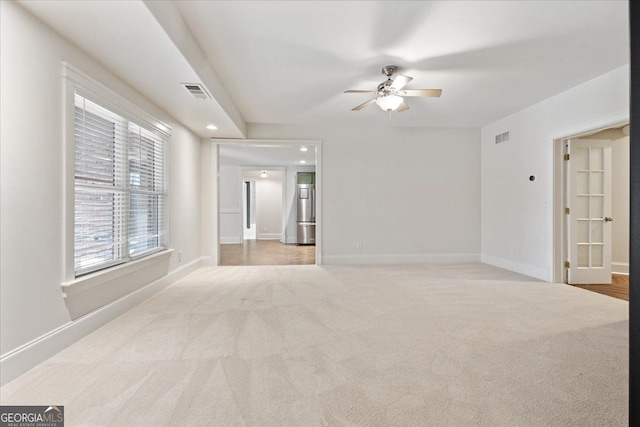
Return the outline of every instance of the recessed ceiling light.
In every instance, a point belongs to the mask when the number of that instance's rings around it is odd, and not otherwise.
[[[304,160],[300,160],[299,162],[300,164],[304,164],[307,162]]]
[[[309,151],[308,150],[308,148],[303,146],[300,148],[300,151],[305,152]]]
[[[213,124],[210,124],[206,126],[207,129],[212,130],[217,130],[218,128],[217,126]]]

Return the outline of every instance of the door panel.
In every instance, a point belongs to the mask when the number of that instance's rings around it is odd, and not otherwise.
[[[568,273],[569,284],[611,284],[611,265],[612,243],[611,216],[612,205],[611,194],[611,140],[583,140],[577,139],[569,141],[568,148],[570,159],[568,163],[567,183],[568,205],[570,212],[567,225],[569,238],[568,248],[570,265]]]
[[[314,203],[315,190],[314,185],[308,184],[302,184],[297,186],[297,222],[312,222],[315,220],[313,211]]]

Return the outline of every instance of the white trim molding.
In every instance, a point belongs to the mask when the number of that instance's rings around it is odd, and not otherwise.
[[[546,282],[550,281],[549,278],[549,270],[517,262],[499,257],[482,254],[481,257],[481,262],[490,265],[505,269],[531,277],[539,279]]]
[[[282,233],[258,233],[257,236],[257,240],[282,240]]]
[[[566,126],[562,128],[555,129],[547,133],[546,139],[551,146],[548,160],[550,175],[547,189],[552,196],[551,203],[552,209],[548,210],[547,219],[549,234],[548,260],[550,267],[546,280],[550,282],[564,282],[564,263],[566,259],[565,247],[566,235],[565,220],[563,211],[565,194],[564,184],[566,179],[564,166],[562,140],[570,138],[575,138],[590,133],[616,126],[629,123],[630,113],[628,109],[624,109],[608,114]]]
[[[172,284],[203,266],[208,265],[211,261],[210,257],[201,257],[175,270],[161,278],[87,314],[78,318],[7,353],[0,356],[0,385],[6,384],[69,346],[162,290]]]
[[[62,76],[68,80],[79,86],[79,90],[90,97],[98,97],[101,103],[105,103],[117,113],[135,122],[139,125],[148,125],[153,126],[154,130],[169,138],[171,134],[171,127],[128,100],[97,81],[83,72],[66,62],[62,62]]]
[[[625,275],[629,275],[629,263],[627,262],[612,262],[612,273],[617,274]]]

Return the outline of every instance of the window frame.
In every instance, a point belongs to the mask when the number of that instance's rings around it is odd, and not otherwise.
[[[63,136],[64,152],[63,167],[64,179],[63,198],[64,202],[63,215],[63,286],[68,286],[77,280],[93,276],[105,275],[115,269],[122,269],[129,265],[162,252],[169,252],[170,242],[169,232],[168,155],[171,133],[170,127],[145,111],[69,64],[62,63],[63,85]],[[162,199],[162,211],[164,215],[160,222],[161,233],[164,237],[162,246],[133,255],[125,254],[124,259],[116,260],[93,269],[76,273],[75,265],[75,109],[76,93],[121,117],[131,124],[136,125],[164,140],[162,157],[164,157],[163,168]],[[126,216],[130,215],[131,209],[127,208]],[[130,221],[128,217],[127,228]],[[127,242],[129,237],[127,232]]]

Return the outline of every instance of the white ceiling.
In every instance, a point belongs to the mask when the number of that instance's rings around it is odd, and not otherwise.
[[[260,168],[274,166],[316,166],[316,151],[313,145],[302,143],[298,144],[282,143],[272,143],[266,144],[253,141],[244,142],[240,141],[236,143],[220,145],[219,156],[220,164],[228,165],[253,166]],[[308,148],[304,153],[299,149],[303,147]],[[299,163],[302,161],[306,163]]]
[[[202,82],[202,67],[197,67],[190,63],[154,16],[142,1],[135,0],[121,1],[49,1],[28,0],[19,3],[31,11],[65,37],[95,58],[128,84],[132,86],[186,126],[202,137],[212,137],[220,134],[232,138],[243,138],[243,129],[239,129],[233,119],[217,99],[200,100],[195,98],[180,84]],[[205,128],[208,123],[215,123],[219,129],[216,133]]]
[[[345,89],[373,89],[386,78],[379,72],[382,66],[394,64],[414,79],[406,88],[442,88],[444,93],[440,99],[408,99],[411,110],[394,115],[391,125],[402,126],[479,127],[627,63],[629,59],[627,1],[432,1],[186,1],[177,3],[180,12],[248,122],[261,123],[325,123],[329,122],[370,123],[385,119],[385,113],[373,105],[357,113],[349,110],[371,97],[366,94],[343,94]]]
[[[248,123],[381,123],[395,126],[479,127],[629,62],[627,1],[339,1],[129,1],[30,1],[20,3],[86,51],[95,52],[95,58],[202,137],[240,138],[245,134],[243,119]],[[403,73],[415,78],[406,88],[442,88],[442,98],[409,98],[410,111],[395,113],[390,121],[375,104],[357,113],[349,110],[367,99],[367,94],[343,94],[346,89],[374,89],[384,78],[380,72],[382,65],[398,65]],[[180,83],[202,81],[214,95],[214,100],[193,100]],[[219,125],[219,131],[206,131],[208,122]]]

